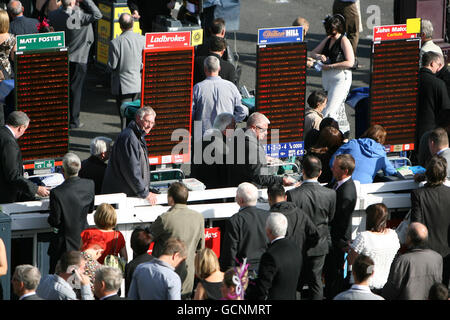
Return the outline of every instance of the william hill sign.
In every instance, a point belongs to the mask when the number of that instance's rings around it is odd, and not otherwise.
[[[303,27],[299,26],[300,27],[288,27],[278,28],[258,29],[258,45],[271,44],[283,43],[296,42],[303,42]]]

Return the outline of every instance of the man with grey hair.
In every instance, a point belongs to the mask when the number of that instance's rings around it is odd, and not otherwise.
[[[263,114],[258,112],[254,112],[247,118],[246,129],[239,129],[235,130],[232,144],[233,148],[227,160],[230,169],[228,172],[228,186],[236,186],[243,182],[250,182],[260,186],[268,186],[276,184],[281,184],[285,186],[292,185],[296,182],[292,177],[281,177],[269,174],[267,162],[267,156],[263,144],[267,135],[270,122],[268,118]],[[231,163],[229,158],[232,158]]]
[[[24,8],[19,0],[11,0],[7,6],[7,10],[10,20],[9,33],[16,35],[33,34],[38,33],[37,26],[40,23],[37,19],[25,17],[23,13],[24,12]]]
[[[241,101],[242,97],[234,83],[224,79],[219,76],[220,66],[220,62],[218,58],[214,56],[208,56],[204,61],[204,68],[206,79],[194,85],[193,90],[192,118],[194,122],[194,141],[196,136],[202,136],[207,130],[211,128],[217,115],[224,112],[233,114],[235,118],[236,122],[241,122],[246,118],[249,112],[247,107],[243,105]]]
[[[108,60],[108,66],[111,71],[111,93],[115,96],[117,109],[121,120],[121,129],[124,129],[125,122],[120,111],[121,105],[125,102],[133,101],[137,99],[141,90],[141,71],[143,66],[142,61],[142,52],[145,46],[145,37],[133,31],[134,23],[133,17],[128,13],[122,13],[119,18],[119,22],[122,33],[117,37],[110,41]]]
[[[276,212],[272,212],[267,219],[265,226],[267,237],[270,243],[267,250],[262,256],[258,271],[258,275],[254,286],[249,286],[247,290],[247,299],[268,300],[295,300],[296,296],[297,282],[300,274],[301,266],[301,254],[296,244],[286,237],[285,238],[288,226],[288,220],[284,214]]]
[[[96,270],[95,277],[94,284],[93,284],[95,296],[100,300],[123,300],[119,297],[118,292],[121,286],[123,276],[121,270],[117,268],[107,266],[103,266]]]
[[[22,265],[18,265],[16,268],[11,281],[14,294],[18,296],[20,300],[44,300],[36,294],[36,290],[39,284],[41,278],[41,274],[39,270],[34,266],[27,264]]]
[[[144,106],[136,112],[135,119],[129,123],[128,127],[123,130],[119,135],[112,149],[111,155],[106,169],[102,187],[102,194],[115,193],[124,193],[131,197],[137,197],[145,199],[152,205],[156,204],[156,194],[150,191],[150,169],[148,157],[148,151],[145,136],[149,134],[155,123],[156,114],[152,107]]]
[[[36,194],[41,197],[48,197],[49,191],[45,186],[38,186],[24,177],[24,172],[21,152],[20,147],[17,141],[24,134],[28,127],[30,122],[29,117],[23,112],[19,111],[15,111],[8,115],[5,126],[0,127],[0,203],[8,203],[34,200]]]
[[[81,162],[81,168],[79,172],[79,177],[93,180],[95,185],[95,194],[101,194],[101,190],[107,164],[106,163],[109,158],[111,151],[112,139],[107,137],[99,136],[91,140],[90,147],[90,152],[91,156]]]
[[[223,234],[223,242],[219,259],[222,270],[226,270],[231,267],[238,265],[236,259],[241,263],[246,257],[249,264],[250,276],[258,270],[260,258],[267,247],[267,240],[265,232],[265,224],[270,212],[256,207],[258,196],[258,189],[251,183],[244,182],[238,186],[235,199],[240,208],[238,212],[225,221],[225,230]]]
[[[92,23],[102,18],[102,13],[96,5],[93,0],[85,0],[81,1],[73,0],[61,0],[62,6],[58,9],[48,13],[48,18],[55,31],[64,31],[65,35],[65,42],[69,52],[70,89],[69,126],[71,129],[80,128],[85,124],[80,123],[79,117],[81,104],[83,87],[87,73],[87,67],[90,48],[94,40],[94,36]]]
[[[428,230],[426,226],[418,222],[414,222],[409,225],[406,238],[406,245],[408,249],[404,254],[400,255],[392,262],[389,276],[386,283],[383,288],[382,295],[386,300],[427,300],[430,289],[435,282],[442,283],[443,257],[435,251],[430,249],[427,243],[428,237]]]
[[[420,62],[421,62],[423,54],[430,51],[434,52],[443,56],[443,53],[441,48],[433,42],[433,26],[431,21],[426,19],[422,19],[421,22],[421,31],[420,35],[422,44],[420,51]]]
[[[63,159],[63,172],[65,180],[62,184],[51,190],[50,195],[49,207],[50,211],[47,221],[54,229],[48,250],[50,258],[50,273],[54,272],[57,262],[63,253],[69,251],[80,249],[81,236],[81,232],[88,227],[87,218],[87,214],[92,212],[94,209],[95,189],[93,180],[87,179],[82,179],[78,175],[81,166],[81,162],[78,156],[73,153],[67,153]]]
[[[236,124],[233,114],[229,113],[221,113],[216,117],[212,128],[207,130],[203,136],[201,141],[194,141],[195,148],[193,159],[194,160],[191,166],[191,177],[193,177],[204,183],[207,189],[227,187],[227,174],[228,166],[226,163],[226,156],[229,151],[229,144],[234,132]]]

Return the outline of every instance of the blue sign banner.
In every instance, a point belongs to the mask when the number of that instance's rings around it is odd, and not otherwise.
[[[303,27],[299,26],[297,27],[286,27],[278,28],[258,29],[258,45],[271,44],[285,43],[296,42],[303,42]]]
[[[293,156],[302,156],[304,153],[304,142],[302,141],[300,142],[294,142],[274,144],[270,144],[266,145],[266,154],[269,156],[276,158],[285,158]]]

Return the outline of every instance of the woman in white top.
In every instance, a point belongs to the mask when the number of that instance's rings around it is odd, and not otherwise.
[[[388,209],[383,203],[377,203],[369,206],[366,210],[366,231],[360,232],[351,245],[348,261],[349,265],[352,265],[358,255],[361,254],[368,256],[374,260],[374,274],[369,283],[370,288],[376,293],[379,293],[388,279],[391,264],[400,247],[400,243],[397,235],[395,231],[386,227],[388,215]]]

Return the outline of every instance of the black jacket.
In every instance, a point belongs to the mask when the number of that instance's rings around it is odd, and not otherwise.
[[[204,70],[204,60],[209,56],[214,56],[218,58],[220,63],[220,67],[219,76],[223,79],[227,80],[234,83],[235,85],[237,84],[236,71],[234,66],[229,62],[224,60],[220,55],[210,52],[204,56],[197,56],[194,61],[194,80],[193,85],[206,79],[206,76]]]
[[[336,195],[335,191],[322,186],[317,182],[303,182],[300,186],[290,190],[287,193],[287,201],[293,202],[298,207],[307,213],[316,226],[318,230],[320,238],[318,243],[315,247],[308,250],[307,253],[308,256],[320,256],[328,253],[331,242],[329,227],[330,221],[332,221],[335,213],[336,205]]]
[[[269,186],[277,183],[282,185],[282,177],[271,175],[268,169],[266,158],[266,152],[261,144],[257,139],[253,131],[245,129],[246,130],[237,129],[233,138],[234,140],[233,146],[234,146],[234,163],[228,167],[228,186],[235,187],[244,182],[249,182],[254,184],[259,187],[264,186],[268,187]]]
[[[266,252],[262,255],[257,278],[254,286],[250,285],[247,290],[247,295],[246,299],[269,300],[296,300],[297,281],[299,277],[301,268],[301,255],[295,243],[285,237],[274,242],[268,248]]]
[[[94,181],[87,179],[83,179],[76,176],[65,180],[62,184],[51,190],[49,205],[50,211],[48,219],[50,226],[58,229],[57,233],[53,234],[48,251],[49,256],[58,258],[65,252],[80,249],[81,233],[84,229],[88,227],[87,220],[87,214],[94,210],[94,200],[95,196],[94,187]]]
[[[79,177],[93,180],[95,185],[95,194],[101,194],[102,184],[107,165],[107,164],[98,158],[99,157],[91,156],[89,158],[81,162],[81,168],[79,172]]]
[[[149,182],[144,181],[143,166],[147,166],[149,171],[148,152],[145,136],[145,132],[138,127],[134,119],[119,135],[113,146],[103,180],[102,189],[102,194],[115,193],[124,193],[131,197],[138,197],[145,198],[149,192]],[[142,149],[143,155],[141,154]]]
[[[250,265],[249,270],[257,271],[259,266],[259,261],[262,254],[266,251],[268,240],[265,230],[265,224],[270,212],[265,210],[260,209],[255,206],[250,207],[245,207],[225,221],[225,232],[222,239],[220,258],[219,259],[221,268],[224,272],[230,267],[237,265],[235,258],[237,258],[241,264],[243,259],[247,257],[247,261]]]
[[[446,109],[450,109],[450,98],[449,98],[445,82],[434,75],[429,69],[422,67],[419,72],[419,84],[418,99],[417,122],[416,139],[418,147],[422,135],[427,131],[435,128],[439,116],[442,110]]]
[[[444,258],[450,254],[450,216],[449,212],[450,204],[450,187],[443,185],[432,187],[425,185],[426,186],[411,191],[411,222],[419,222],[425,225],[428,229],[428,244],[431,249],[441,254]]]
[[[151,0],[153,1],[145,0],[128,0],[127,3],[132,15],[136,9],[139,13],[140,17],[139,21],[140,27],[143,33],[152,31],[152,23],[157,15],[170,16],[171,10],[167,8],[167,4],[171,1],[169,0]]]
[[[319,234],[316,226],[305,212],[297,207],[294,203],[284,201],[272,205],[270,209],[271,212],[278,212],[284,214],[288,221],[288,228],[286,237],[294,242],[298,247],[303,256],[307,250],[317,245],[319,238]]]
[[[9,203],[21,201],[27,201],[34,200],[38,187],[37,185],[23,176],[24,172],[21,151],[17,141],[9,129],[5,126],[0,127],[0,203]]]
[[[346,246],[348,241],[351,241],[351,224],[352,214],[355,208],[357,197],[356,187],[351,177],[336,190],[336,209],[334,217],[330,224],[330,232],[333,245],[339,248],[342,248]],[[331,188],[331,185],[326,186]]]
[[[201,156],[205,150],[214,159],[213,163],[209,162],[206,162],[204,156],[197,160],[194,155],[191,165],[191,177],[193,177],[204,183],[207,189],[220,188],[224,188],[228,186],[227,181],[227,175],[228,165],[226,164],[227,144],[227,139],[218,129],[211,129],[206,131],[201,143],[194,143],[194,147],[191,154],[195,155],[197,152],[194,148],[201,146],[202,148]]]

